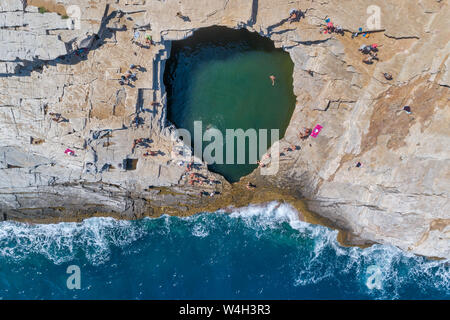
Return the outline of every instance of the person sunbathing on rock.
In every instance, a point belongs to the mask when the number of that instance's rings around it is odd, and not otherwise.
[[[121,78],[121,83],[129,85],[130,83],[129,77],[124,75],[122,75]]]
[[[54,121],[58,123],[65,122],[66,120],[61,114],[57,113],[48,113],[53,116],[52,119]]]
[[[334,32],[335,30],[334,24],[332,22],[328,22],[324,30],[324,34],[330,33],[330,34]]]
[[[144,141],[144,139],[142,138],[138,138],[140,139],[134,139],[132,148],[134,151],[135,147],[136,147],[143,143]]]
[[[265,167],[266,165],[260,161],[258,159],[256,162],[258,166],[258,167],[262,168],[260,167]]]
[[[247,189],[251,190],[256,188],[256,185],[255,185],[250,182],[248,182],[246,186]]]
[[[289,146],[284,148],[283,150],[284,152],[288,152],[295,151],[297,147],[295,145],[291,145]]]
[[[176,16],[181,19],[185,22],[189,22],[191,21],[189,17],[184,15],[180,12],[177,12]]]
[[[344,31],[342,27],[340,26],[336,26],[335,29],[335,33],[339,34],[343,36],[344,36]]]
[[[366,45],[362,45],[359,49],[359,51],[360,51],[364,54],[369,54],[371,51],[371,46]]]
[[[386,80],[392,80],[393,78],[391,74],[389,73],[385,73],[387,72],[383,73],[382,73]]]
[[[371,45],[370,48],[371,51],[376,52],[378,51],[378,46],[379,48],[378,44],[375,43]]]
[[[374,60],[375,60],[379,61],[379,59],[376,52],[370,52],[369,54],[373,61]]]
[[[145,157],[150,156],[155,156],[159,153],[158,152],[149,150],[145,153],[144,154]]]
[[[369,57],[364,58],[362,61],[367,64],[373,64],[373,60],[372,56],[367,56]]]
[[[410,106],[404,106],[403,109],[407,114],[411,114],[412,112]]]
[[[289,152],[292,151],[291,147],[287,146],[289,147],[284,147],[283,149],[283,153]]]
[[[300,139],[304,140],[308,138],[311,134],[312,132],[311,128],[303,128],[303,133],[299,132],[301,133],[299,135]]]
[[[292,9],[290,12],[290,17],[289,15],[288,21],[291,23],[297,21],[298,17],[299,19],[299,15],[297,11],[298,10]]]

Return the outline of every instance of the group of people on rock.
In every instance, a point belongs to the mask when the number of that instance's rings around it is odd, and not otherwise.
[[[379,48],[381,45],[374,43],[370,45],[363,45],[358,49],[365,57],[361,60],[367,64],[373,64],[374,61],[379,61],[378,54]],[[332,33],[334,32],[339,34],[344,35],[344,31],[342,27],[334,26],[330,19],[326,19],[326,25],[324,29],[324,33]],[[362,28],[359,28],[358,32],[352,34],[352,39],[358,37],[361,33],[363,38],[369,38],[369,32],[364,32]],[[393,80],[392,74],[384,72],[383,75],[386,80]]]
[[[220,181],[209,178],[197,172],[192,171],[196,169],[195,168],[194,162],[187,162],[185,175],[189,175],[187,181],[189,185],[193,186],[196,184],[203,186],[206,185],[213,186],[220,183]],[[200,196],[203,196],[205,194],[209,194],[211,197],[215,195],[220,193],[216,191],[212,191],[209,193],[204,191],[200,191]]]
[[[364,63],[368,64],[372,64],[374,60],[377,60],[378,61],[379,59],[377,55],[379,45],[375,43],[374,44],[368,45],[362,45],[359,49],[360,52],[365,55],[365,58],[363,60]]]
[[[134,139],[132,147],[132,152],[134,152],[135,148],[140,147],[138,146],[148,147],[150,142],[150,140],[146,138],[141,138],[137,139]],[[144,157],[155,156],[159,155],[161,153],[158,149],[158,151],[147,149],[145,153],[143,153],[143,155]]]
[[[370,35],[370,33],[366,31],[365,33],[361,27],[360,27],[357,32],[353,33],[352,34],[351,38],[353,39],[358,37],[361,34],[363,38],[364,38],[368,39]]]
[[[279,154],[279,156],[287,155],[286,154],[287,152],[291,152],[295,151],[299,149],[299,147],[293,144],[292,145],[285,147],[282,150]],[[270,152],[264,155],[261,160],[257,160],[256,163],[257,164],[259,168],[263,168],[267,166],[267,165],[268,164],[264,163],[265,159],[269,159],[272,157]],[[269,162],[270,164],[270,161]]]
[[[133,142],[132,148],[132,152],[134,152],[135,148],[141,146],[148,147],[151,140],[147,138],[137,138],[139,139],[134,139]]]
[[[131,41],[133,42],[131,43],[138,45],[139,47],[143,47],[139,40],[140,36],[140,35],[139,31],[135,31],[135,32]],[[145,44],[148,46],[147,49],[151,48],[149,47],[154,44],[152,38],[153,37],[149,34],[146,34],[145,37]]]
[[[189,178],[188,183],[191,185],[195,185],[193,184],[197,183],[200,185],[208,184],[208,185],[212,186],[217,182],[214,180],[206,178],[199,174],[194,172],[193,172],[189,174]]]
[[[204,191],[200,191],[199,194],[199,196],[202,197],[205,195],[210,195],[208,196],[212,197],[217,194],[219,194],[221,193],[217,191],[213,191],[209,192],[202,190]]]
[[[362,61],[367,64],[373,64],[374,60],[379,60],[377,52],[378,52],[378,44],[373,44],[371,45],[364,45],[359,49],[365,56]],[[320,31],[325,34],[329,34],[334,33],[344,35],[344,29],[340,26],[334,25],[330,18],[326,18],[325,20],[326,26]],[[302,17],[304,17],[304,13],[300,10],[295,9],[291,9],[290,14],[288,21],[292,22],[297,21]],[[352,38],[358,37],[359,34],[362,33],[364,37],[369,38],[369,32],[363,32],[362,28],[359,28],[359,31],[353,34],[352,33]],[[274,79],[271,78],[273,84],[274,86]],[[390,80],[388,76],[387,80]]]
[[[188,162],[186,169],[186,174],[189,174],[188,183],[193,186],[196,184],[202,185],[206,184],[211,186],[218,182],[214,180],[206,178],[200,174],[192,171],[194,167],[194,162]],[[379,60],[377,55],[380,45],[374,43],[370,45],[363,45],[358,49],[365,57],[362,61],[367,64],[372,64],[374,60]],[[334,33],[344,35],[344,29],[340,26],[335,26],[328,17],[325,27],[322,30],[324,34],[329,34]],[[133,72],[136,68],[136,66],[132,64],[126,74],[121,76],[120,84],[124,85],[125,83],[130,84],[130,81],[135,81],[137,78],[137,74]],[[298,21],[305,16],[301,10],[293,9],[289,13],[289,17],[287,20],[291,23]],[[312,134],[312,129],[304,127],[303,130],[297,136],[302,140],[306,140]],[[257,161],[258,167],[261,168],[267,166],[262,162],[267,158],[271,157],[270,152],[261,159]],[[298,150],[298,146],[291,145],[282,149],[282,153]],[[133,143],[133,149],[138,146],[144,143],[144,139],[135,139]],[[148,150],[143,156],[156,156],[159,152]],[[203,196],[205,193],[213,197],[217,192],[214,191],[210,192],[201,191],[199,196]],[[253,190],[257,186],[250,182],[246,184],[246,189]],[[392,80],[392,75],[387,72],[382,73],[386,80]],[[189,22],[189,18],[178,12],[177,17]],[[152,38],[148,35],[145,40],[147,44],[152,44]],[[411,110],[409,106],[405,106],[403,110],[410,114]],[[60,122],[60,115],[54,114],[50,114],[55,116],[54,120]],[[275,76],[271,74],[270,79],[273,85],[275,85]],[[352,38],[356,37],[363,31],[360,27],[360,31],[355,34],[352,34]],[[363,165],[359,162],[355,166],[359,168]],[[368,33],[365,33],[363,36],[368,38]]]
[[[375,43],[370,45],[362,45],[359,49],[360,52],[365,55],[362,61],[367,64],[373,64],[373,62],[379,60],[378,55],[378,49],[380,46]],[[335,26],[332,21],[328,18],[325,20],[326,24],[323,30],[324,34],[330,33],[328,34],[335,33],[344,35],[344,29],[340,26]],[[358,37],[359,34],[362,33],[363,37],[368,38],[370,33],[366,32],[363,32],[362,28],[359,28],[359,31],[353,34],[352,33],[352,38]],[[387,80],[391,80],[389,76],[385,77]]]
[[[136,70],[138,67],[137,65],[131,64],[128,71],[123,75],[122,74],[120,81],[119,79],[119,84],[122,85],[126,85],[124,84],[131,85],[131,81],[136,81],[137,79],[137,75]]]
[[[339,34],[343,36],[344,35],[344,31],[342,27],[340,26],[335,26],[331,21],[329,18],[325,20],[327,24],[326,25],[323,30],[323,33],[325,34],[329,33],[328,34],[334,33]]]
[[[283,153],[287,152],[291,152],[297,150],[297,146],[295,145],[290,145],[290,146],[283,148]]]

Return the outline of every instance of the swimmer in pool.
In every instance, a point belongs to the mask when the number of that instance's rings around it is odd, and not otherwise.
[[[272,82],[272,86],[276,85],[275,84],[275,80],[277,78],[273,75],[272,75],[268,78],[270,78]]]

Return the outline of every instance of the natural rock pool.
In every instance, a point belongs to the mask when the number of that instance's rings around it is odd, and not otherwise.
[[[209,128],[217,128],[225,137],[226,129],[269,129],[279,129],[280,138],[282,138],[288,125],[295,106],[296,97],[293,93],[293,63],[288,53],[276,48],[271,40],[243,29],[235,30],[222,27],[212,27],[198,30],[188,39],[173,42],[170,57],[166,64],[164,79],[168,95],[168,118],[178,128],[187,129],[194,137],[194,121],[202,121],[203,132]],[[233,182],[250,173],[258,166],[254,163],[249,163],[248,154],[248,147],[246,147],[246,164],[236,164],[237,152],[234,153],[234,164],[210,164],[209,169],[223,175],[228,181]],[[271,75],[276,76],[275,85],[272,86]],[[226,157],[226,145],[224,137],[224,157]],[[207,146],[209,142],[203,142],[203,149]],[[270,133],[267,138],[270,147]]]

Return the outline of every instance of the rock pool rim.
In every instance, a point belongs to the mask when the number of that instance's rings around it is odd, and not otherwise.
[[[211,127],[217,128],[225,138],[225,130],[251,130],[267,129],[267,148],[259,148],[258,144],[261,140],[261,136],[257,134],[257,143],[251,143],[249,136],[245,136],[245,160],[243,164],[236,161],[236,143],[234,143],[234,163],[225,162],[225,155],[229,150],[227,144],[223,139],[223,162],[208,163],[208,170],[220,175],[228,182],[233,184],[257,170],[258,166],[250,156],[257,153],[256,159],[261,161],[261,156],[269,151],[271,146],[282,141],[291,121],[296,105],[297,98],[294,92],[293,78],[294,63],[288,52],[282,48],[277,48],[274,41],[269,37],[245,28],[233,28],[217,25],[193,30],[192,34],[179,40],[170,40],[170,57],[163,62],[164,66],[163,83],[167,96],[166,106],[168,123],[179,129],[187,129],[192,136],[196,134],[190,123],[206,117],[202,134]],[[276,91],[269,91],[264,95],[258,86],[269,84],[269,75],[277,75]],[[201,81],[201,87],[205,88],[204,84],[215,83],[211,87],[198,91],[199,85],[189,85]],[[208,142],[201,139],[203,151],[216,140]],[[279,133],[276,137],[272,137],[272,129],[276,129]],[[265,70],[259,73],[262,64],[268,65]],[[238,117],[236,116],[239,111],[232,109],[246,110]],[[224,83],[223,78],[233,80]],[[247,81],[247,75],[254,80]],[[241,90],[247,90],[243,97]],[[238,89],[229,83],[237,84]],[[199,81],[198,73],[203,75]],[[234,70],[228,74],[228,68]],[[206,74],[208,80],[202,80]],[[258,149],[254,153],[249,149]],[[245,70],[241,75],[240,68]],[[206,161],[202,153],[202,161]],[[257,73],[252,69],[259,69]],[[214,67],[219,64],[218,70]],[[190,146],[195,147],[195,142]],[[216,111],[209,113],[211,109]]]

